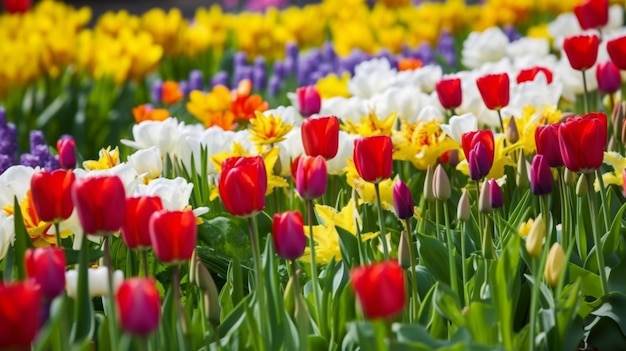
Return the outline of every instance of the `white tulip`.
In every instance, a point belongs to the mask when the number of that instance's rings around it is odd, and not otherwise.
[[[89,293],[91,297],[102,296],[108,296],[108,268],[101,266],[97,268],[88,268],[88,277]],[[70,270],[66,272],[66,290],[69,296],[73,298],[76,297],[78,282],[78,265],[76,270]],[[113,291],[115,292],[124,279],[123,271],[117,270],[113,272]]]
[[[467,132],[474,131],[478,130],[478,121],[475,115],[471,113],[468,113],[463,115],[457,116],[452,116],[447,124],[443,124],[440,126],[443,131],[454,140],[461,144],[462,142],[462,135]]]

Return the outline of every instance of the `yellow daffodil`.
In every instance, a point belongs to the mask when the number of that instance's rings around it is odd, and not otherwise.
[[[535,133],[536,129],[539,125],[556,123],[560,120],[562,112],[552,107],[545,108],[543,111],[538,111],[534,106],[527,106],[523,108],[522,114],[519,118],[515,118],[519,139],[513,144],[508,144],[503,153],[507,155],[516,150],[523,149],[525,155],[530,155],[536,152]],[[509,117],[504,123],[508,126],[511,120]]]
[[[529,234],[534,222],[534,219],[531,218],[525,222],[521,223],[518,231],[519,235],[524,238],[528,236],[528,234]]]
[[[165,50],[165,54],[169,56],[179,54],[182,45],[181,34],[186,25],[186,23],[180,10],[176,8],[172,8],[167,12],[160,8],[153,8],[142,15],[141,20],[141,29],[149,33],[156,44],[160,46]]]
[[[370,111],[367,116],[361,117],[359,124],[350,120],[345,120],[342,129],[351,134],[357,134],[364,137],[379,135],[390,135],[395,124],[397,115],[396,113],[392,113],[381,120],[373,111]]]
[[[318,80],[315,86],[323,99],[334,97],[350,97],[350,94],[348,90],[348,84],[350,77],[350,73],[344,72],[340,78],[337,74],[332,73]]]
[[[96,31],[116,38],[123,29],[129,29],[132,31],[137,31],[140,23],[139,17],[132,15],[126,10],[123,9],[117,12],[108,11],[103,14],[98,20],[95,27]]]
[[[623,173],[626,168],[626,158],[618,153],[613,151],[609,152],[604,152],[604,156],[603,163],[608,165],[613,168],[613,172],[607,172],[603,173],[602,177],[604,184],[608,186],[612,184],[622,188],[624,184],[624,178]],[[596,191],[600,191],[599,183],[596,179],[594,186]]]
[[[255,144],[262,149],[262,146],[275,144],[284,140],[286,135],[293,127],[293,125],[284,123],[279,115],[275,116],[271,114],[269,115],[265,115],[260,112],[255,112],[256,117],[250,120],[250,124],[248,129],[251,135],[250,140]]]
[[[110,146],[105,149],[101,149],[99,152],[99,160],[88,160],[83,162],[83,166],[87,171],[98,170],[104,170],[112,168],[120,163],[119,155],[119,151],[117,147],[114,149],[112,151]]]
[[[426,170],[429,165],[433,166],[437,163],[440,156],[449,150],[460,148],[457,142],[446,136],[440,128],[438,123],[433,121],[425,122],[418,121],[413,124],[402,119],[400,131],[394,131],[392,137],[394,148],[394,159],[408,161],[412,163],[417,169]]]
[[[218,85],[210,92],[206,93],[196,90],[192,91],[189,96],[189,101],[186,105],[187,110],[195,117],[203,123],[207,128],[215,125],[220,127],[225,130],[230,130],[234,128],[234,115],[231,111],[231,93],[229,89],[224,86]]]

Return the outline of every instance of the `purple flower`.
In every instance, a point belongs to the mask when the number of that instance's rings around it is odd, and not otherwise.
[[[278,60],[274,62],[273,67],[273,74],[280,78],[280,79],[284,79],[286,76],[288,72],[287,73],[287,68],[284,61]]]
[[[513,42],[521,38],[521,34],[517,31],[515,27],[511,25],[509,25],[503,28],[504,32],[507,36],[509,40],[509,42]]]
[[[553,189],[553,179],[549,164],[544,156],[540,154],[536,154],[533,158],[531,166],[530,177],[530,185],[532,193],[536,195],[542,195],[551,193]]]
[[[218,72],[213,76],[211,80],[211,84],[212,88],[219,85],[222,85],[226,87],[229,87],[229,78],[228,73],[224,71],[219,71],[221,72]]]
[[[159,103],[161,102],[162,94],[162,89],[163,83],[162,81],[157,79],[152,83],[151,88],[151,93],[150,97],[152,102],[155,103]]]
[[[187,87],[189,91],[198,90],[203,90],[204,86],[203,79],[203,74],[201,70],[195,69],[196,70],[192,70],[189,74]]]
[[[233,64],[235,68],[235,69],[240,66],[245,66],[247,63],[247,58],[245,53],[240,51],[236,53],[235,52],[233,59]]]
[[[265,68],[263,67],[254,67],[253,70],[252,79],[253,89],[257,90],[261,90],[265,89],[267,81],[267,77]]]
[[[409,187],[402,180],[398,180],[394,185],[393,190],[393,203],[396,214],[398,218],[403,219],[407,219],[413,216],[414,212],[414,204]]]
[[[268,87],[268,92],[270,96],[277,96],[280,91],[281,91],[282,87],[282,81],[277,75],[273,75],[269,78]]]
[[[490,179],[492,180],[489,180],[489,201],[491,208],[495,209],[498,208],[502,207],[504,202],[503,199],[503,193],[501,188],[494,179]]]
[[[13,161],[9,156],[4,154],[0,154],[0,174],[4,173],[5,170],[12,166],[13,166],[14,162]]]

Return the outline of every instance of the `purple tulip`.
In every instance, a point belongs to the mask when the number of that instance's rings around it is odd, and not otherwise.
[[[532,193],[536,195],[542,195],[551,193],[553,189],[553,177],[551,172],[550,167],[544,155],[536,154],[533,158],[531,166],[530,177],[530,185]]]

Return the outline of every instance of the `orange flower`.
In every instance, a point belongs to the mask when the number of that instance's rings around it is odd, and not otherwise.
[[[252,82],[248,79],[243,79],[238,85],[237,89],[232,91],[232,99],[231,110],[236,119],[247,121],[255,117],[255,111],[262,112],[268,110],[269,106],[260,95],[251,95],[252,87]]]
[[[170,112],[166,109],[157,109],[153,108],[151,104],[143,104],[132,109],[132,113],[136,123],[139,123],[147,120],[158,121],[162,121],[166,119],[170,116]]]
[[[161,99],[163,103],[167,105],[171,105],[176,103],[182,100],[184,96],[182,91],[178,83],[173,81],[167,81],[162,84]]]
[[[187,110],[194,116],[204,124],[207,128],[216,125],[226,130],[230,130],[235,128],[234,118],[236,118],[231,110],[231,92],[225,86],[217,85],[212,91],[207,93],[197,90],[192,91],[189,96],[189,101],[186,105]]]
[[[412,58],[405,58],[404,59],[400,59],[397,63],[399,72],[400,71],[410,70],[414,70],[422,67],[423,66],[423,62],[421,60]]]

